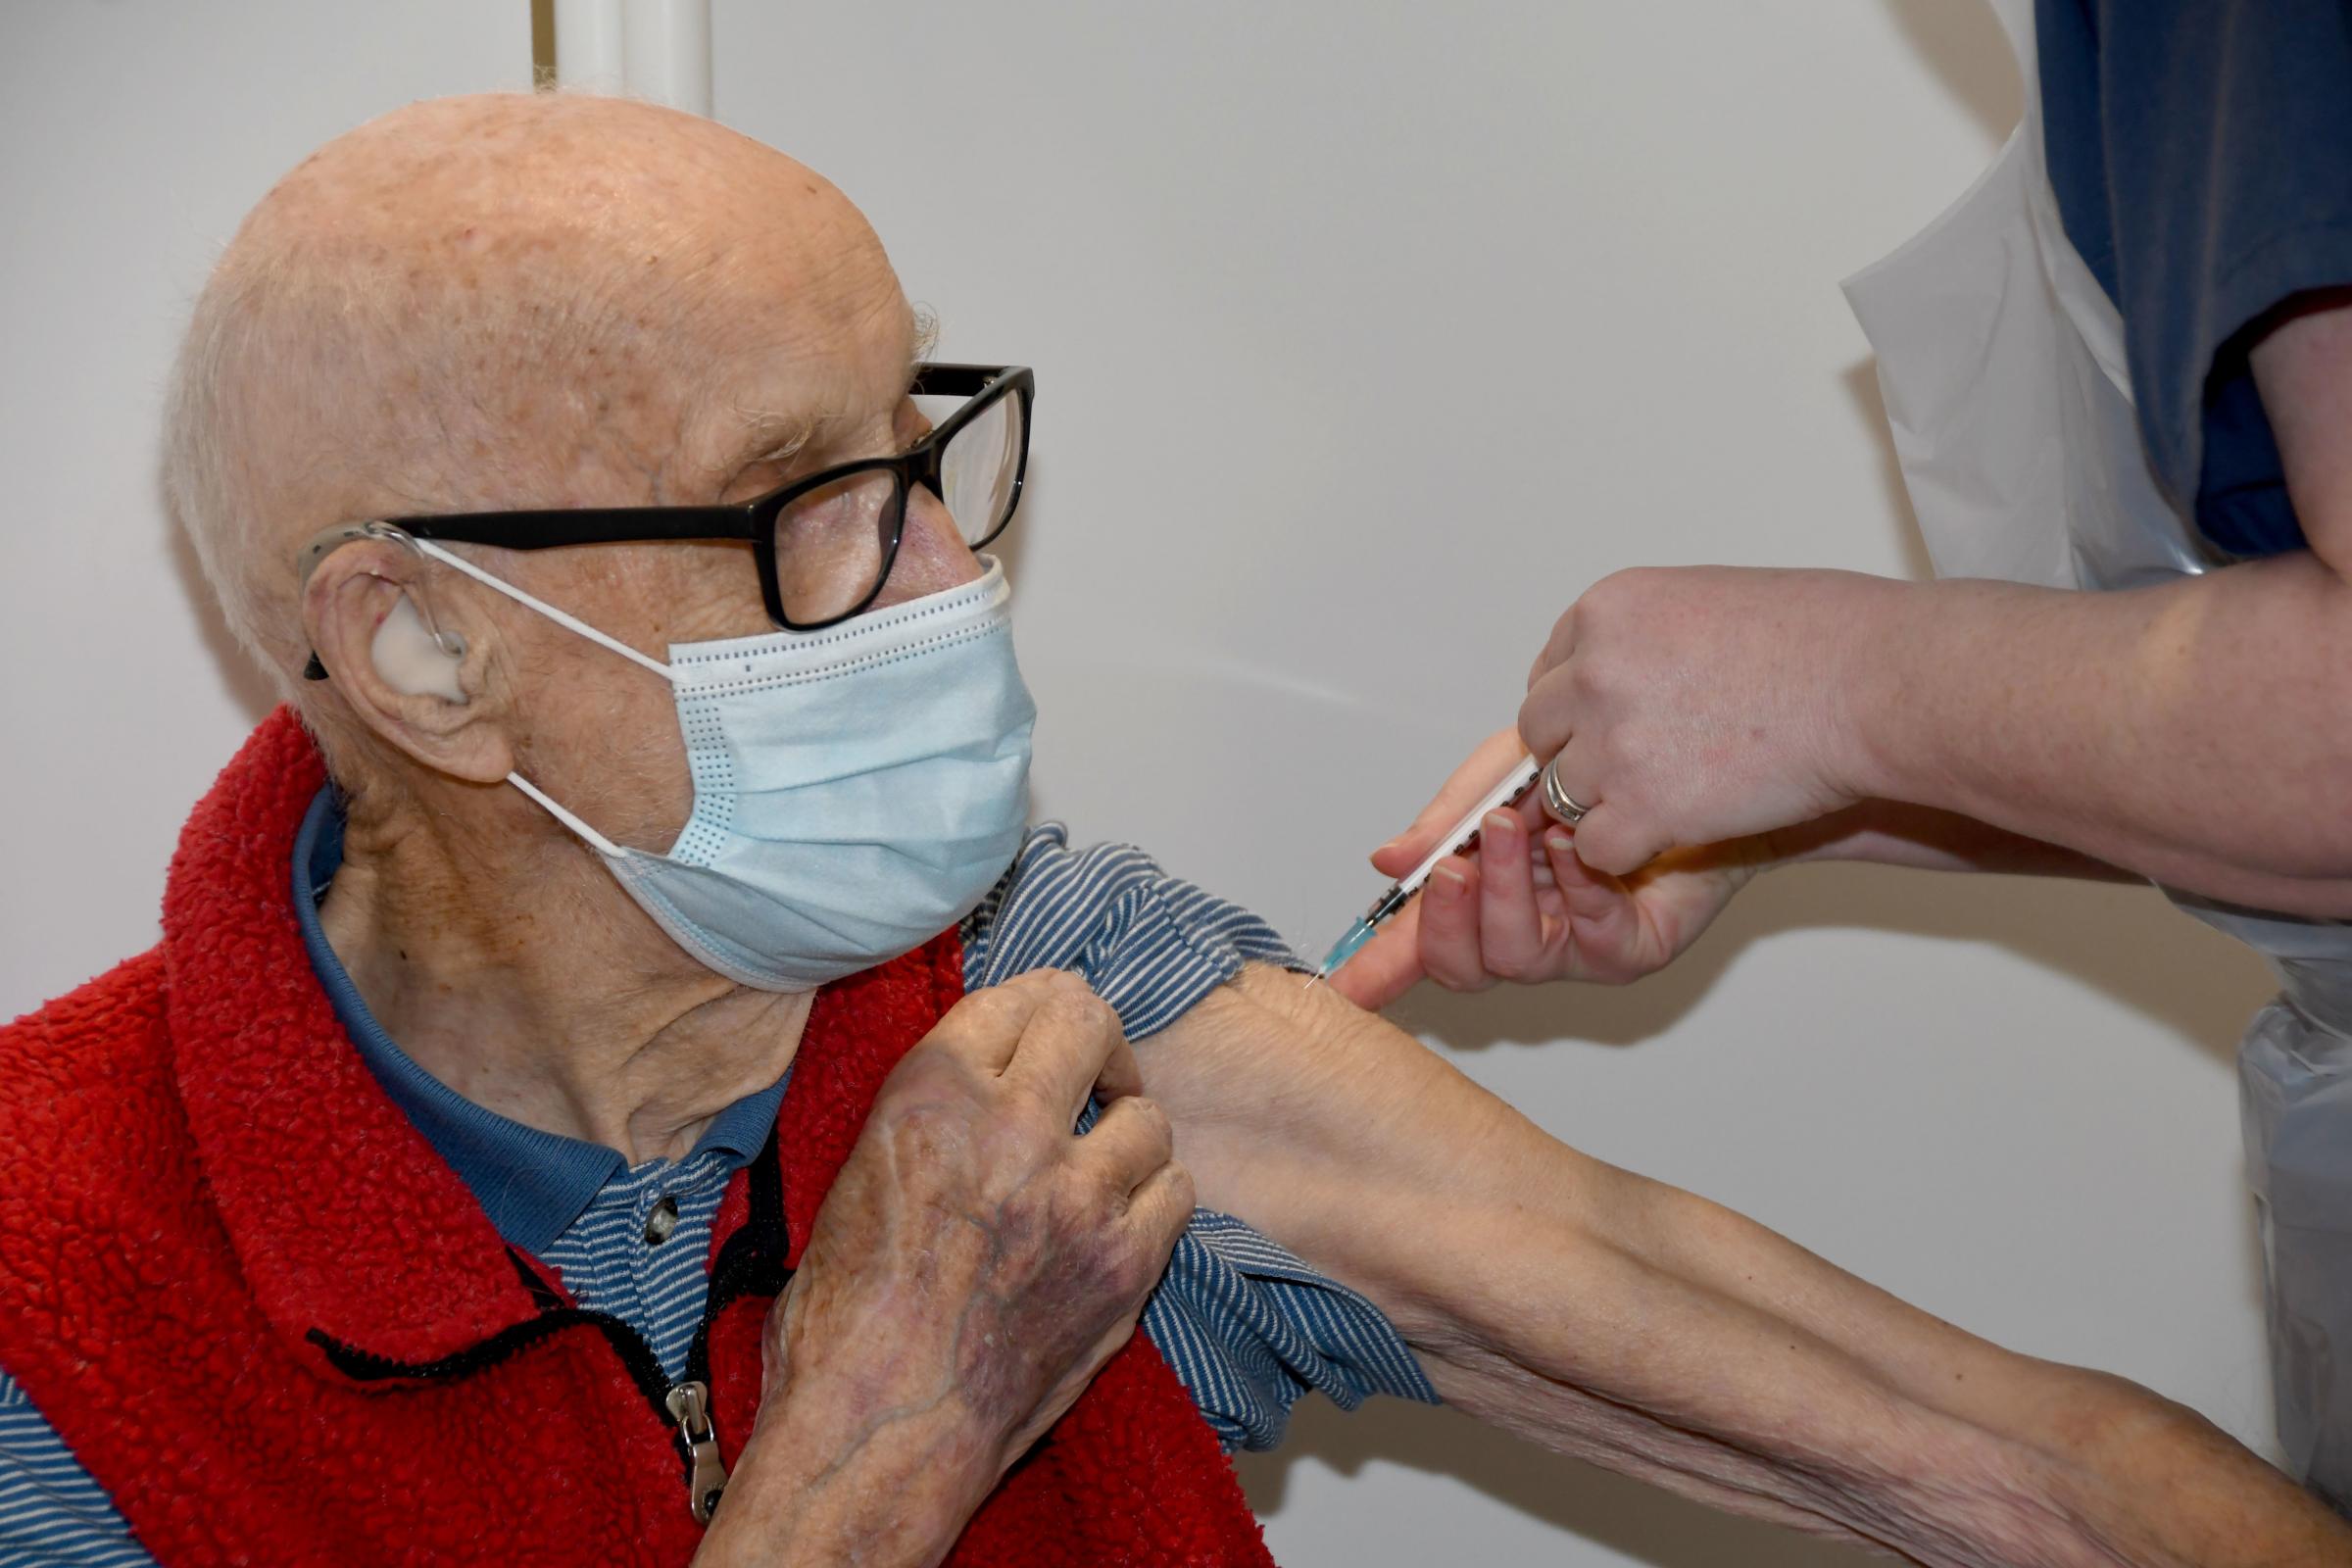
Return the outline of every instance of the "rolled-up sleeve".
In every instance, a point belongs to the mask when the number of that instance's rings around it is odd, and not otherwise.
[[[1376,1305],[1229,1214],[1197,1210],[1143,1316],[1143,1328],[1227,1447],[1268,1448],[1278,1445],[1297,1400],[1318,1391],[1348,1410],[1376,1393],[1435,1403],[1439,1397],[1402,1339]],[[1164,872],[1150,857],[1128,845],[1106,845],[1073,852],[1059,823],[1033,828],[1012,870],[964,929],[966,985],[975,990],[1041,967],[1074,971],[1115,1009],[1130,1040],[1143,1040],[1164,1028],[1251,962],[1298,965],[1281,936],[1254,914]]]

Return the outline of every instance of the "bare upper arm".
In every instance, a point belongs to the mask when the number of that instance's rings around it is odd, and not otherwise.
[[[2304,297],[2254,348],[2250,361],[2260,394],[2279,448],[2290,498],[2314,552],[2341,575],[2352,579],[2352,288],[2326,291]]]
[[[1410,1035],[1294,972],[1255,964],[1137,1049],[1147,1093],[1170,1113],[1178,1156],[1193,1174],[1200,1203],[1237,1215],[1334,1277],[1371,1296],[1417,1347],[1445,1334],[1462,1302],[1436,1303],[1443,1254],[1484,1227],[1536,1226],[1579,1236],[1616,1172],[1557,1142]]]

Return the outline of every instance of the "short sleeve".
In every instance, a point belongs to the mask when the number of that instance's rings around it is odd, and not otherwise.
[[[2352,8],[2342,0],[2036,0],[2037,56],[2049,173],[2068,236],[2120,310],[2142,438],[2159,484],[2214,544],[2237,556],[2264,556],[2302,547],[2274,435],[2252,378],[2247,355],[2275,311],[2298,295],[2352,283]]]

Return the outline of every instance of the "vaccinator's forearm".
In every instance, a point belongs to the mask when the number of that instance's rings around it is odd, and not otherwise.
[[[1862,861],[1912,868],[2113,881],[2143,880],[2081,852],[2012,832],[1953,812],[1892,801],[1870,800],[1819,819],[1767,835],[1759,859],[1767,866],[1834,860]]]
[[[1848,703],[1854,777],[1867,794],[1944,810],[2218,900],[2316,916],[2352,916],[2352,587],[2315,555],[2296,554],[2129,592],[2074,593],[1976,580],[1887,585],[1873,619],[1893,629]]]

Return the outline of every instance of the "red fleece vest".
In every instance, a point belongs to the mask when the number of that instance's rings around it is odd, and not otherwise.
[[[311,742],[283,710],[264,722],[192,816],[172,866],[160,946],[0,1033],[0,1365],[13,1374],[164,1564],[686,1563],[700,1540],[658,1363],[626,1328],[578,1309],[548,1270],[508,1248],[455,1174],[386,1097],[346,1038],[309,965],[291,906],[291,845],[323,772]],[[949,1561],[958,1564],[1262,1564],[1270,1561],[1227,1462],[1181,1384],[1139,1335],[974,1518]],[[955,935],[825,991],[812,1012],[774,1140],[728,1190],[715,1229],[707,1361],[718,1441],[732,1467],[758,1410],[760,1325],[887,1071],[961,993]]]

